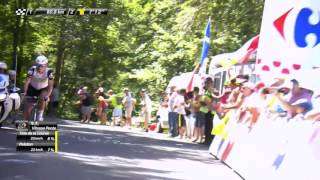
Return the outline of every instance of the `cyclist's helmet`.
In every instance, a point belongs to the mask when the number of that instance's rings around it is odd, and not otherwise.
[[[2,69],[6,70],[7,68],[7,64],[4,62],[0,62],[0,69]]]
[[[39,56],[35,59],[37,65],[46,65],[48,62],[48,60],[45,56],[41,55]]]

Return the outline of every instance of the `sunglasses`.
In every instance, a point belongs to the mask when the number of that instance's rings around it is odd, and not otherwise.
[[[45,67],[47,66],[45,65],[37,65],[38,68]]]

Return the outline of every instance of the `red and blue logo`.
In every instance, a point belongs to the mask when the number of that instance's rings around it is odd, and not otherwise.
[[[315,23],[310,22],[311,16],[315,14],[316,15],[318,15],[318,20],[319,18],[320,19],[320,11],[319,12],[315,12],[314,10],[305,7],[301,9],[298,13],[296,17],[294,27],[293,25],[294,35],[294,41],[297,46],[301,48],[305,48],[309,46],[309,45],[314,47],[320,44],[320,20],[317,21],[319,22]],[[292,12],[293,8],[292,8],[286,12],[274,21],[273,24],[277,30],[284,40],[287,38],[284,29],[285,23],[287,19],[289,14]],[[314,44],[308,44],[311,43],[306,40],[306,39],[308,35],[313,34],[316,38],[316,40]]]

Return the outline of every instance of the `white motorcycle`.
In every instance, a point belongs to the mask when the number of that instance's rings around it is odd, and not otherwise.
[[[2,74],[0,74],[0,127],[1,127],[4,121],[5,121],[12,110],[16,111],[20,108],[21,100],[19,94],[18,95],[19,89],[17,88],[13,88],[10,94],[8,90],[9,82],[9,76]]]

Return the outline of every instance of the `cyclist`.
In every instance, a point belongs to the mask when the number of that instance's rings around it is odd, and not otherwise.
[[[27,97],[35,97],[35,96],[39,98],[39,103],[38,116],[37,116],[39,121],[43,121],[43,113],[46,105],[46,101],[48,101],[53,89],[54,79],[53,75],[53,71],[49,68],[47,67],[48,61],[48,60],[45,56],[41,55],[35,59],[36,65],[31,67],[28,71],[27,76],[27,78],[24,85],[24,95]],[[26,100],[25,105],[24,114],[24,118],[25,120],[29,120],[32,109],[32,104]]]

